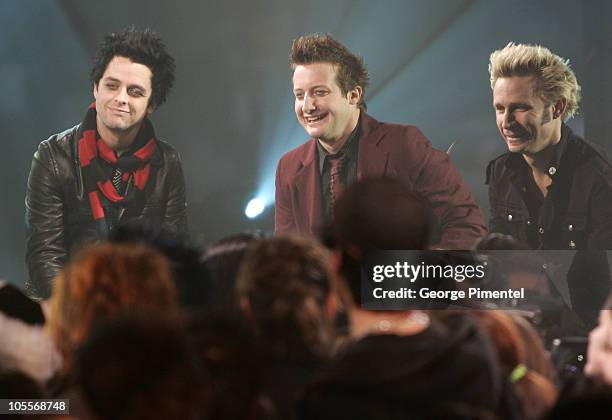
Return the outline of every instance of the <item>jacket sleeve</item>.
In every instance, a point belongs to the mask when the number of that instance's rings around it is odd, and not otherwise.
[[[187,207],[185,182],[180,157],[177,151],[169,154],[167,165],[168,165],[168,176],[167,174],[168,190],[166,209],[164,219],[164,227],[186,239],[189,237],[187,217]]]
[[[283,160],[281,159],[278,164],[276,172],[275,187],[275,233],[277,234],[285,232],[295,231],[296,229],[295,220],[291,203],[289,188],[286,181],[282,177],[281,173]]]
[[[416,156],[420,156],[414,189],[428,201],[440,225],[441,231],[441,240],[434,247],[446,249],[471,249],[475,242],[487,233],[483,212],[476,203],[469,189],[458,171],[451,162],[447,154],[431,147],[430,143],[418,129],[413,128],[415,132],[411,133],[411,137],[417,137],[418,150]]]
[[[52,279],[62,268],[67,260],[67,250],[64,243],[64,205],[61,188],[62,184],[55,169],[47,143],[43,141],[34,155],[28,179],[25,202],[26,210],[26,261],[29,273],[29,278],[26,282],[26,289],[31,295],[41,298],[49,298],[52,288]]]

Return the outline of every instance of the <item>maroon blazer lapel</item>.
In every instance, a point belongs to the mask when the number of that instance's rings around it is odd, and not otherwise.
[[[387,165],[389,157],[389,152],[384,146],[383,140],[385,133],[384,126],[376,120],[364,112],[360,118],[361,130],[361,136],[359,140],[358,150],[357,179],[359,180],[369,176],[383,176],[387,175]]]
[[[295,208],[295,219],[298,225],[298,231],[308,231],[313,234],[317,234],[322,226],[324,217],[323,210],[323,202],[320,187],[320,174],[318,169],[316,147],[315,140],[311,140],[308,145],[308,149],[302,161],[302,166],[295,175],[294,179],[296,191],[293,202],[299,203]]]
[[[319,234],[324,222],[323,200],[320,186],[321,182],[317,156],[316,140],[310,139],[307,144],[305,152],[301,162],[301,167],[296,173],[293,179],[295,186],[292,190],[293,195],[292,200],[297,230],[303,232],[309,232],[314,235]],[[369,176],[382,176],[387,175],[387,166],[390,152],[385,148],[383,139],[385,135],[384,125],[383,125],[365,113],[360,117],[361,131],[358,148],[357,179]]]

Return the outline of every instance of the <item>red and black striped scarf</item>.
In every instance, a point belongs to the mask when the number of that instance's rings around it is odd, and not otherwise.
[[[144,191],[148,181],[151,170],[150,159],[157,147],[153,128],[147,118],[143,123],[133,143],[137,149],[117,157],[116,153],[106,144],[97,132],[95,102],[89,106],[86,116],[78,130],[78,150],[80,166],[83,174],[84,189],[87,194],[93,218],[99,235],[104,238],[108,233],[108,223],[105,213],[105,203],[116,203],[126,208],[127,206],[142,207],[145,197]],[[122,171],[122,181],[129,183],[124,196],[120,194],[113,184],[111,179],[117,167]]]

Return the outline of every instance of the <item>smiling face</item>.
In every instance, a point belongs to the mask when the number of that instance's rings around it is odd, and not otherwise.
[[[534,85],[534,80],[532,76],[512,76],[498,79],[495,83],[493,91],[493,104],[496,114],[496,120],[499,131],[506,143],[510,152],[519,152],[525,155],[533,155],[541,151],[550,145],[554,144],[560,140],[561,114],[563,104],[561,100],[556,104],[547,105],[535,92]]]
[[[359,118],[359,111],[358,104],[362,94],[362,89],[358,86],[345,94],[343,94],[337,82],[335,69],[333,63],[323,62],[295,66],[293,76],[293,91],[295,98],[295,112],[298,120],[302,126],[311,137],[319,139],[324,145],[337,146],[343,144],[356,126]]]
[[[136,63],[125,57],[115,56],[109,63],[99,83],[94,85],[93,95],[94,93],[97,115],[97,127],[100,134],[109,147],[115,150],[127,148],[136,135],[145,117],[154,110],[150,105],[152,73],[148,67],[142,64]]]

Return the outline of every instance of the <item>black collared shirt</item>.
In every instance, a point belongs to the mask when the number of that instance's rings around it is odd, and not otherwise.
[[[340,155],[344,155],[345,159],[341,170],[340,175],[344,185],[347,186],[355,181],[357,176],[357,166],[358,146],[360,133],[359,122],[341,149],[337,153],[333,155],[326,151],[319,141],[316,141],[319,159],[319,167],[324,208],[324,213],[327,221],[331,214],[331,192],[329,187],[330,181],[330,165],[329,160],[336,158]]]
[[[556,145],[553,156],[548,166],[547,173],[552,180],[545,198],[534,181],[531,169],[521,154],[507,153],[490,162],[487,171],[487,179],[491,209],[490,231],[508,234],[535,249],[612,249],[612,170],[601,147],[585,141],[572,133],[568,126],[562,125],[561,141]]]
[[[525,160],[522,154],[516,153],[510,155],[505,166],[515,174],[513,182],[520,194],[527,208],[529,215],[529,228],[526,232],[527,236],[527,242],[534,247],[536,244],[541,245],[540,240],[542,230],[549,231],[554,223],[555,196],[559,194],[557,186],[565,168],[561,168],[563,154],[566,148],[567,141],[569,130],[562,130],[562,135],[560,141],[553,146],[553,155],[550,161],[546,167],[546,173],[551,179],[551,183],[547,188],[547,194],[545,197],[534,179],[532,169]]]

